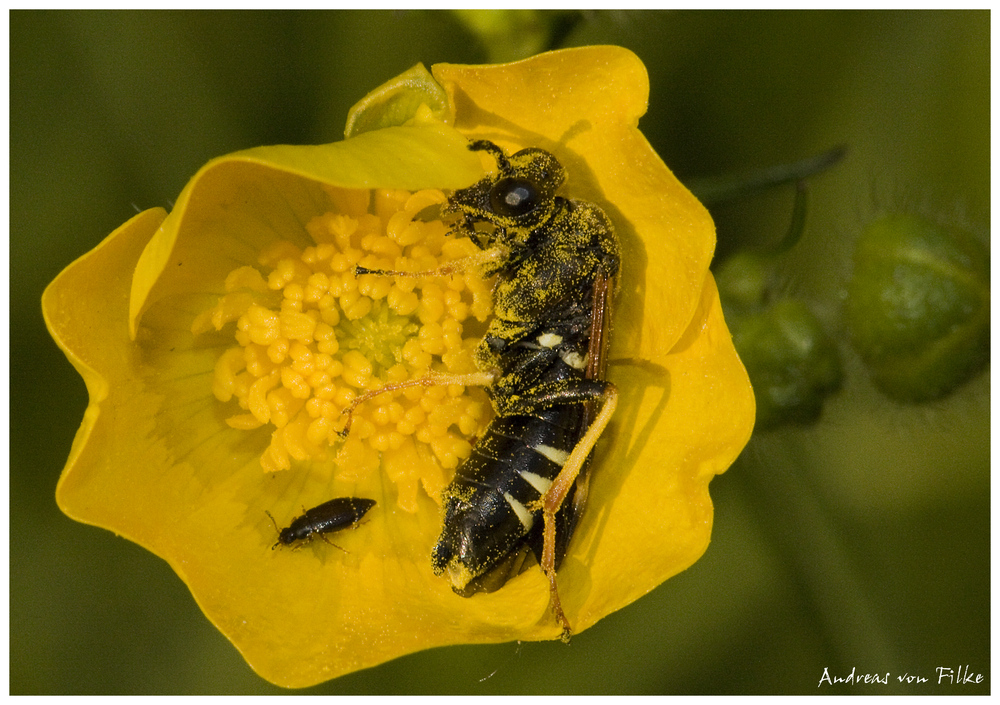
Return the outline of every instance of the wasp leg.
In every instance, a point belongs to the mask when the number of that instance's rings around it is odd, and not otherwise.
[[[562,609],[556,580],[555,559],[555,527],[556,515],[597,441],[607,426],[617,406],[618,393],[615,386],[608,382],[601,408],[587,432],[574,448],[556,478],[541,499],[544,521],[543,546],[541,566],[549,581],[550,589],[550,603],[554,614],[563,627],[562,640],[568,643],[572,632],[571,626]]]
[[[487,271],[493,271],[488,265],[506,261],[509,254],[509,248],[497,246],[447,263],[435,269],[412,272],[406,271],[369,268],[359,265],[355,266],[355,275],[359,276],[367,274],[382,276],[395,276],[415,278],[441,276],[446,276],[474,269],[483,269]]]
[[[350,405],[342,411],[340,415],[348,415],[344,428],[338,434],[345,439],[349,434],[354,412],[357,406],[378,396],[385,393],[398,391],[413,387],[420,386],[426,387],[444,385],[481,386],[488,386],[494,381],[495,375],[488,373],[473,373],[461,375],[436,373],[432,372],[422,377],[412,379],[401,382],[387,384],[377,389],[371,390],[355,398]]]

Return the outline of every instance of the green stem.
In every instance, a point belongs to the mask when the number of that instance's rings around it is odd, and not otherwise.
[[[808,188],[806,180],[799,180],[796,184],[796,190],[791,221],[784,237],[772,248],[771,252],[776,255],[790,250],[800,239],[805,230],[808,201]]]
[[[782,556],[788,561],[788,569],[802,587],[816,614],[825,644],[838,663],[824,664],[845,671],[855,664],[863,664],[879,672],[902,673],[900,657],[870,600],[870,591],[855,564],[821,495],[805,475],[809,465],[793,447],[783,443],[773,447],[766,472],[761,472],[761,465],[743,464],[733,476],[744,487],[758,509],[762,529]],[[897,693],[907,692],[907,687],[893,682],[888,692]]]
[[[801,181],[806,178],[822,172],[839,162],[845,155],[848,149],[844,146],[839,146],[822,153],[798,162],[710,177],[690,179],[685,181],[686,185],[702,203],[708,205],[744,197],[773,187]]]

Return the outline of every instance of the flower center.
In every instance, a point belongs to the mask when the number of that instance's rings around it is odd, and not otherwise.
[[[355,273],[355,267],[410,272],[431,271],[447,261],[474,254],[478,248],[466,238],[451,238],[443,221],[415,219],[420,212],[447,199],[441,191],[385,191],[349,193],[330,190],[341,212],[320,214],[305,226],[315,244],[302,248],[288,241],[277,241],[259,256],[259,267],[242,266],[229,273],[219,303],[199,315],[192,326],[193,333],[233,326],[235,343],[221,355],[214,370],[213,393],[237,412],[226,418],[229,427],[246,430],[272,426],[271,442],[259,461],[266,472],[289,470],[293,462],[308,463],[310,472],[327,472],[337,479],[357,482],[380,469],[398,484],[400,506],[413,512],[419,484],[436,500],[446,481],[442,469],[453,468],[472,450],[467,438],[481,433],[489,418],[483,394],[468,395],[461,386],[416,386],[376,396],[355,408],[348,438],[340,437],[348,418],[344,412],[358,395],[391,383],[422,377],[431,371],[464,374],[475,371],[473,353],[479,337],[465,335],[465,323],[485,320],[491,311],[490,288],[476,272],[437,276],[410,277]]]

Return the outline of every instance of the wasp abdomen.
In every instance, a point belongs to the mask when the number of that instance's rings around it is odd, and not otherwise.
[[[528,415],[499,417],[492,422],[467,459],[457,470],[455,478],[446,491],[444,529],[432,554],[432,565],[436,574],[447,573],[454,590],[462,594],[497,589],[517,570],[509,564],[518,559],[519,548],[530,549],[537,557],[541,549],[542,512],[539,501],[558,475],[581,434],[582,405],[559,405]],[[574,522],[572,502],[567,502],[560,513],[560,521],[567,527]],[[565,548],[565,541],[557,552],[560,559]]]

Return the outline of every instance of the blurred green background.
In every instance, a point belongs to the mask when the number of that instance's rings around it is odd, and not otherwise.
[[[712,544],[701,562],[565,645],[554,643],[449,648],[420,653],[313,688],[317,693],[988,693],[990,688],[989,371],[942,401],[913,408],[896,405],[875,392],[848,346],[840,313],[853,243],[864,224],[885,209],[912,208],[989,232],[990,181],[989,12],[975,12],[658,12],[588,13],[562,40],[562,45],[618,44],[637,52],[651,74],[650,106],[639,126],[670,167],[683,179],[794,161],[842,143],[851,149],[845,162],[813,180],[807,231],[782,265],[787,294],[807,300],[839,343],[847,379],[816,425],[757,434],[732,469],[712,483],[716,520]],[[10,688],[12,693],[274,693],[205,618],[167,563],[106,531],[74,523],[58,512],[52,493],[87,401],[84,384],[45,332],[38,299],[50,279],[140,209],[169,205],[201,164],[214,156],[261,144],[330,142],[341,138],[347,109],[367,91],[417,62],[485,63],[488,51],[450,12],[146,12],[15,12],[10,13],[11,450],[10,497]],[[746,244],[779,238],[789,222],[792,196],[788,188],[714,207],[721,258]],[[890,685],[817,687],[826,667],[831,675],[890,673]],[[981,685],[939,685],[935,668],[967,666],[985,677]],[[900,685],[903,674],[925,676],[930,683]]]

